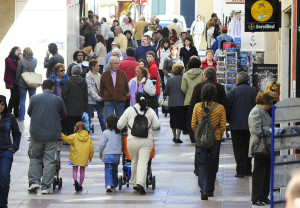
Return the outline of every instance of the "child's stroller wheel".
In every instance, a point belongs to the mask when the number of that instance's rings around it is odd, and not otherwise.
[[[57,181],[55,177],[54,179],[53,182],[52,186],[53,184],[53,190],[57,189],[56,188],[56,185]]]
[[[123,179],[121,175],[119,178],[119,190],[123,189],[122,188],[123,183]]]
[[[155,181],[155,176],[153,176],[152,179],[152,190],[155,190],[156,180]]]
[[[63,181],[62,182],[62,178],[60,178],[58,182],[58,190],[61,190]]]

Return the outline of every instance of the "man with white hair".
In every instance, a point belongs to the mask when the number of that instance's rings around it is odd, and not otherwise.
[[[116,41],[120,43],[120,47],[121,51],[125,53],[127,48],[128,41],[126,37],[122,32],[122,28],[120,26],[116,26],[114,29],[115,37],[114,41]]]
[[[122,31],[125,32],[127,30],[131,31],[132,32],[133,32],[133,28],[129,23],[129,19],[126,15],[126,18],[125,16],[123,20],[124,22],[125,23],[121,24]]]
[[[106,69],[107,64],[108,65],[109,60],[112,55],[112,50],[116,48],[120,49],[120,45],[119,42],[115,41],[114,41],[111,43],[112,49],[107,55],[105,59],[104,68],[103,66],[103,71],[107,70]],[[125,53],[121,51],[121,55],[120,60],[121,61],[126,58],[126,54]]]
[[[120,118],[124,111],[124,109],[126,98],[129,92],[129,88],[126,74],[123,71],[119,70],[119,66],[120,62],[119,58],[112,56],[109,60],[109,66],[110,64],[109,70],[107,70],[102,74],[100,82],[100,94],[102,97],[103,102],[104,100],[105,112],[105,116],[107,117],[113,115],[115,111],[118,118]]]

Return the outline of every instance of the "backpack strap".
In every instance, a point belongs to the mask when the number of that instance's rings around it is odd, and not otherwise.
[[[133,108],[137,114],[138,116],[139,114],[136,108],[133,106]],[[129,129],[132,129],[129,124],[128,125]]]
[[[145,110],[143,115],[146,117],[145,115],[147,111],[149,108],[145,108],[147,109]],[[148,129],[149,130],[152,124],[151,122],[150,125]]]
[[[216,107],[220,104],[216,103],[214,104],[209,108],[209,112],[207,113],[211,113],[214,109]]]

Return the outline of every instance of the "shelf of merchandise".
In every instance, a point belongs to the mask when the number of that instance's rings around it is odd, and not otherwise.
[[[300,149],[300,126],[295,126],[294,122],[300,122],[300,98],[289,98],[284,100],[277,103],[272,108],[272,126],[271,149],[271,185],[270,183],[271,208],[285,208],[285,192],[286,188],[291,176],[290,175],[293,170],[300,168],[300,154],[294,154],[294,149]],[[282,125],[280,131],[274,128],[278,124]],[[280,151],[280,154],[274,154],[274,151]]]
[[[225,90],[228,91],[236,86],[237,82],[237,70],[238,56],[238,52],[234,51],[236,52],[227,51],[226,49],[225,56],[225,65],[226,71],[225,76],[226,80],[225,85]]]

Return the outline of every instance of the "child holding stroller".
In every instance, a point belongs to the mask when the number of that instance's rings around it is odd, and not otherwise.
[[[115,190],[115,189],[118,185],[118,166],[120,162],[120,156],[123,154],[122,149],[122,139],[120,130],[117,129],[118,118],[114,116],[110,116],[106,118],[106,130],[103,132],[102,137],[100,142],[99,153],[99,157],[105,164],[105,184],[106,190],[107,192],[111,192]]]
[[[88,162],[91,162],[94,153],[93,144],[91,138],[90,138],[88,133],[86,130],[86,125],[82,122],[81,121],[76,123],[75,128],[75,134],[72,134],[68,136],[62,133],[62,141],[66,143],[70,144],[70,158],[69,165],[73,167],[73,176],[75,188],[76,192],[80,191],[83,189],[82,185],[84,180],[85,172],[85,167],[87,166]],[[77,178],[78,170],[78,166],[80,166],[80,179],[79,184]]]

